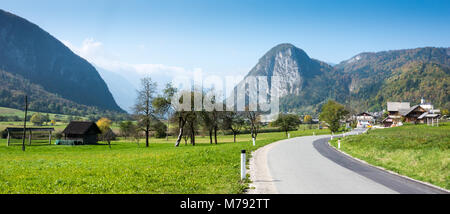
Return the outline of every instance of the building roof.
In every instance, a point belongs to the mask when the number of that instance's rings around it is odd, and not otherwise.
[[[406,111],[400,111],[400,112],[402,116],[406,116],[413,111],[418,108],[422,108],[423,109],[420,105],[416,105],[412,107],[408,110]]]
[[[97,134],[100,134],[101,132],[97,125],[93,122],[75,121],[71,121],[67,127],[66,127],[62,133],[67,134],[86,134],[90,131],[92,131]]]
[[[419,115],[418,119],[429,118],[437,118],[441,115],[437,114],[436,114],[425,112],[420,116]]]
[[[410,109],[410,103],[408,102],[387,102],[387,111],[398,111],[406,109]]]
[[[367,112],[363,112],[357,115],[358,116],[372,116],[373,118],[373,115]]]

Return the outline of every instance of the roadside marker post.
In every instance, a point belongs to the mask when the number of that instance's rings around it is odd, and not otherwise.
[[[252,138],[253,142],[253,146],[255,146],[255,138]]]
[[[315,136],[315,132],[313,132],[313,136]]]
[[[241,180],[244,180],[246,177],[246,150],[241,150]]]
[[[290,138],[290,133],[288,133],[288,138]]]
[[[338,148],[339,150],[341,146],[339,145],[341,145],[341,141],[339,139],[338,141]]]

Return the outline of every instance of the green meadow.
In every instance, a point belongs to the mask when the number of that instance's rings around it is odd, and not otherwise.
[[[228,135],[220,135],[218,144],[209,144],[209,137],[197,137],[195,146],[182,142],[179,148],[174,147],[175,138],[163,139],[150,139],[150,147],[146,148],[143,140],[138,144],[129,140],[113,141],[111,149],[106,145],[64,146],[48,145],[48,140],[35,141],[22,152],[19,139],[14,139],[11,146],[7,147],[4,138],[0,142],[0,193],[101,193],[220,193],[243,193],[249,183],[240,181],[240,151],[244,149],[250,152],[267,144],[286,138],[285,133],[279,132],[258,134],[256,146],[252,145],[250,135],[238,135],[236,143],[233,143],[233,137]],[[319,130],[302,130],[290,132],[292,137],[311,135],[315,132],[317,134],[329,134],[329,130]]]
[[[441,123],[438,128],[425,125],[406,125],[394,128],[370,130],[368,134],[364,134],[353,136],[349,136],[341,140],[341,150],[353,156],[366,161],[371,164],[383,167],[387,169],[406,176],[423,181],[448,189],[450,189],[450,123]],[[333,146],[337,147],[337,140],[335,139],[330,142]]]

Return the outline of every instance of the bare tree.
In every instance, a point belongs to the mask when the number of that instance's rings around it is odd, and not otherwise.
[[[149,141],[151,121],[155,118],[154,113],[154,109],[152,105],[152,102],[155,96],[156,92],[157,84],[152,81],[150,77],[145,78],[141,79],[141,89],[137,91],[138,95],[134,108],[134,112],[138,120],[138,123],[144,130],[146,138],[146,147],[150,146],[149,145]]]
[[[178,124],[179,132],[175,146],[178,147],[183,136],[183,134],[186,123],[188,123],[190,130],[191,137],[190,137],[192,146],[193,145],[195,145],[195,126],[198,121],[198,114],[199,113],[194,110],[194,94],[198,92],[188,91],[184,91],[185,95],[190,96],[191,96],[191,109],[187,111],[183,110],[180,110],[176,109],[174,116],[178,118]],[[182,104],[183,100],[183,97],[180,97],[180,101]]]
[[[246,119],[247,117],[250,126],[250,130],[252,138],[256,139],[258,132],[260,128],[260,113],[256,111],[252,111],[248,110],[246,112],[245,110]]]
[[[245,121],[242,115],[242,114],[235,112],[224,112],[222,126],[224,130],[231,130],[233,134],[233,135],[234,142],[236,142],[236,135],[240,133],[245,124]]]

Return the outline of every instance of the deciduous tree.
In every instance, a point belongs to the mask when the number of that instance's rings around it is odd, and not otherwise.
[[[152,102],[156,95],[157,85],[150,77],[148,77],[141,79],[141,89],[137,91],[138,95],[134,108],[134,112],[139,125],[143,128],[146,138],[146,147],[150,146],[149,145],[150,128],[152,120],[156,119],[155,118],[155,112],[153,107]]]
[[[277,116],[279,117],[271,124],[274,126],[278,127],[287,134],[285,135],[287,136],[289,131],[294,130],[296,130],[300,121],[298,116],[293,114],[285,114],[281,113]]]
[[[334,101],[330,100],[326,104],[322,106],[322,110],[319,117],[319,119],[328,123],[329,127],[332,132],[336,132],[339,130],[340,126],[340,120],[345,118],[344,117],[348,114],[348,110],[346,110],[344,106]]]

